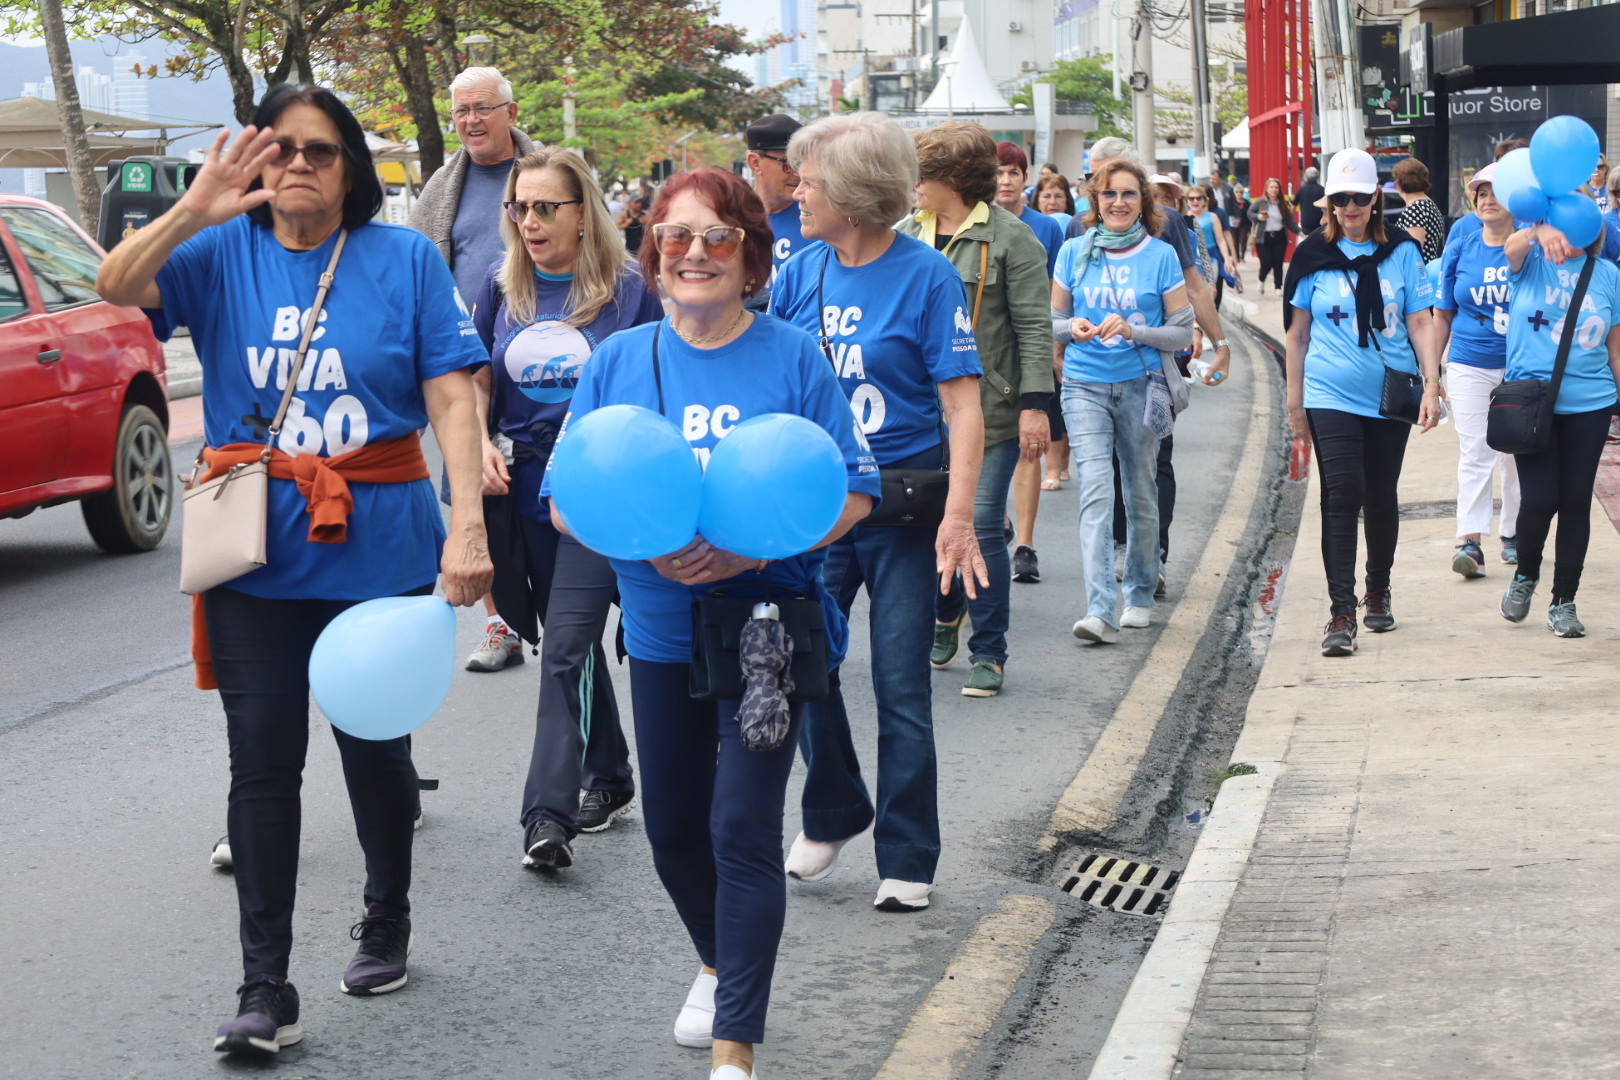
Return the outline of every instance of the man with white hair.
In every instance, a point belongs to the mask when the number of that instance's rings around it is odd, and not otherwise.
[[[432,239],[449,266],[463,302],[476,298],[489,267],[503,258],[504,250],[500,229],[501,205],[513,161],[536,150],[536,144],[514,125],[518,111],[510,83],[493,67],[471,67],[451,81],[451,116],[462,147],[427,182],[411,213],[408,225]],[[497,613],[492,597],[484,597],[488,621],[483,642],[467,659],[467,670],[489,672],[523,662],[522,640]]]

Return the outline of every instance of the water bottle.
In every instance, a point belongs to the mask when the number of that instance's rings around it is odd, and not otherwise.
[[[1188,367],[1193,379],[1201,382],[1206,378],[1213,367],[1213,365],[1201,359],[1193,359],[1188,362]]]

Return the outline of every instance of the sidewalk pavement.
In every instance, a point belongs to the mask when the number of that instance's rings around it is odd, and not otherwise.
[[[1161,928],[1090,1075],[1095,1080],[1177,1080],[1541,1077],[1563,1079],[1613,1074],[1620,1010],[1620,802],[1610,802],[1620,746],[1615,700],[1620,691],[1620,537],[1597,506],[1579,602],[1588,637],[1564,641],[1545,630],[1545,585],[1523,624],[1507,623],[1496,607],[1511,574],[1491,537],[1486,578],[1466,582],[1453,572],[1456,437],[1450,424],[1411,437],[1401,482],[1402,525],[1392,584],[1396,631],[1362,635],[1351,658],[1323,658],[1319,646],[1328,612],[1315,475],[1280,601],[1274,637],[1232,758],[1259,771],[1226,781]],[[1280,301],[1249,286],[1254,325],[1281,341]],[[1598,484],[1620,510],[1620,459],[1610,451]]]

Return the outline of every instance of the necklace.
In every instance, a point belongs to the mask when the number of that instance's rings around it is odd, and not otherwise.
[[[719,334],[700,338],[692,338],[683,333],[672,316],[671,322],[672,328],[679,337],[688,344],[695,345],[708,344],[724,340],[733,333],[747,314],[747,308],[740,308],[737,316],[729,326]]]

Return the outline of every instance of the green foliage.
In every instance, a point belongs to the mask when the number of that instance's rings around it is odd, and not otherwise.
[[[1131,138],[1130,104],[1128,97],[1115,98],[1113,91],[1112,57],[1106,54],[1073,60],[1059,61],[1052,73],[1038,81],[1055,84],[1055,95],[1058,100],[1089,103],[1097,122],[1097,129],[1092,138],[1108,136]],[[1009,103],[1015,105],[1031,105],[1033,101],[1032,91],[1026,87],[1018,92]]]

